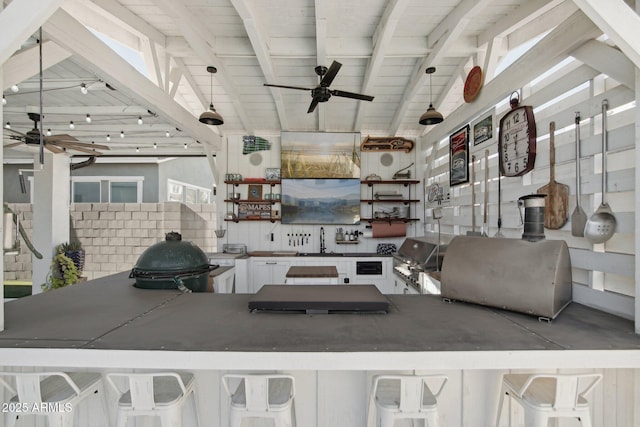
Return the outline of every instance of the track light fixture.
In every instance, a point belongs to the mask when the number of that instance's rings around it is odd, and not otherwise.
[[[81,93],[85,95],[88,93],[88,89],[85,83],[82,83],[80,86]]]
[[[436,67],[428,67],[425,71],[429,76],[429,89],[430,103],[428,108],[426,112],[420,117],[419,122],[422,125],[431,125],[441,123],[444,119],[442,114],[437,111],[433,106],[432,101],[432,84],[431,75],[436,71]]]
[[[212,102],[212,78],[213,74],[217,72],[216,68],[212,66],[208,66],[207,70],[210,74],[210,104],[209,109],[201,114],[199,118],[199,122],[209,125],[221,125],[224,123],[223,119],[220,114],[216,112]]]

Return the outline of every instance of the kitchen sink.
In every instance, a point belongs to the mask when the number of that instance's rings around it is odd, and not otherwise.
[[[332,252],[324,253],[317,252],[319,253],[298,253],[298,256],[311,257],[341,257],[345,255],[342,253],[336,253]]]

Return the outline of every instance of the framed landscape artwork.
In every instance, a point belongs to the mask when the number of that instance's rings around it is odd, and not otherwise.
[[[281,162],[280,175],[281,179],[290,178],[360,178],[360,148],[361,140],[360,133],[350,132],[281,132]]]
[[[282,196],[281,206],[282,214],[281,220],[283,224],[345,224],[351,225],[360,223],[360,192],[361,184],[359,179],[285,179],[281,180]]]

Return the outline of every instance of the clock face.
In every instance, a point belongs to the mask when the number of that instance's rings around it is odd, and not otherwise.
[[[533,169],[535,160],[536,148],[536,127],[532,109],[530,106],[522,106],[511,110],[500,120],[499,143],[499,163],[502,176],[519,176],[524,174]]]

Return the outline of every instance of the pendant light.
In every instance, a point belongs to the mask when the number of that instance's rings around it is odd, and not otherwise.
[[[210,74],[210,104],[209,109],[201,114],[199,118],[199,122],[209,125],[221,125],[224,123],[223,119],[220,114],[215,111],[212,101],[212,78],[213,74],[217,72],[216,68],[212,66],[208,66],[207,70]]]
[[[443,115],[436,110],[433,106],[431,98],[432,96],[431,75],[436,71],[436,67],[428,67],[425,72],[429,75],[429,83],[430,103],[428,108],[426,112],[420,117],[419,122],[422,125],[431,125],[440,123],[444,120]]]

